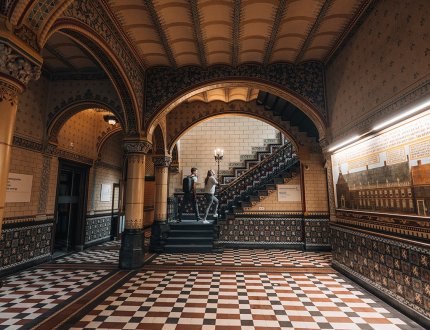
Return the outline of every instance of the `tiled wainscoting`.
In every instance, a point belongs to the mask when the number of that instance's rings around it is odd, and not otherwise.
[[[87,215],[86,221],[85,232],[85,246],[93,245],[110,239],[111,235],[112,221],[112,217],[110,213],[108,214],[103,214]]]
[[[301,214],[285,214],[281,215],[261,214],[243,214],[220,222],[220,235],[219,244],[229,247],[274,247],[293,248],[319,250],[330,250],[329,220],[328,217],[316,216],[305,217]]]
[[[430,328],[430,245],[405,239],[395,238],[389,236],[355,228],[351,229],[346,226],[333,224],[331,228],[331,238],[333,249],[333,266],[341,272],[357,281],[374,293],[381,296],[407,314],[419,319]]]
[[[0,241],[0,276],[2,276],[39,263],[50,260],[51,256],[51,246],[53,230],[53,219],[41,221],[30,221],[4,224],[3,228],[2,237]]]
[[[304,217],[305,225],[305,246],[306,250],[331,250],[329,218],[328,215],[308,215]]]

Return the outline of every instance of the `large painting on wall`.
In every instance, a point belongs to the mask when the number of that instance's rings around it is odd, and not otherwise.
[[[415,215],[429,217],[430,213],[430,111],[384,131],[380,134],[344,149],[332,155],[333,176],[337,208],[344,209]]]

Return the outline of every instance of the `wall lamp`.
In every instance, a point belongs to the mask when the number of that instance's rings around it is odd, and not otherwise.
[[[113,115],[104,115],[103,118],[108,124],[112,125],[112,126],[117,124],[118,121],[117,120],[115,116]]]

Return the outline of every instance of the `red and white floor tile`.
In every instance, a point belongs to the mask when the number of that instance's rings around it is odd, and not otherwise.
[[[62,329],[213,329],[335,329],[388,330],[423,329],[415,323],[330,268],[331,253],[315,253],[296,251],[231,249],[219,254],[162,254],[138,271],[122,271],[117,269],[119,243],[114,241],[59,259],[54,263],[39,266],[4,279],[4,285],[0,290],[0,329],[54,329],[58,326]]]
[[[171,271],[142,271],[132,278],[74,325],[73,329],[264,329],[361,329],[365,330],[376,329],[420,329],[417,325],[407,320],[401,319],[392,313],[388,307],[336,274],[326,274],[322,275],[278,273],[274,274],[258,273],[193,272]]]
[[[158,265],[165,265],[169,264],[176,265],[215,266],[246,266],[269,267],[330,267],[331,263],[331,252],[307,252],[290,250],[274,249],[267,250],[259,249],[226,249],[221,253],[198,253],[176,254],[162,254],[153,260],[151,264]]]

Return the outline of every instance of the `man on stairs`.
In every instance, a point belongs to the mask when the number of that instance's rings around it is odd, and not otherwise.
[[[178,218],[178,223],[182,222],[182,215],[185,209],[185,206],[190,202],[193,207],[195,213],[197,221],[202,220],[199,215],[199,211],[197,202],[196,193],[196,184],[198,180],[198,169],[194,167],[191,170],[191,174],[183,179],[183,188],[184,196],[181,205]]]

